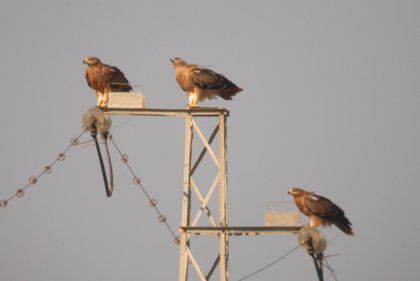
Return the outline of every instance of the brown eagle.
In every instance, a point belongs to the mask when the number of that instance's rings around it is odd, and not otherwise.
[[[197,103],[205,99],[205,98],[210,99],[216,98],[218,96],[226,100],[232,100],[232,97],[243,90],[240,88],[223,75],[215,72],[207,68],[199,66],[195,64],[189,64],[180,58],[174,58],[170,60],[175,68],[176,75],[176,79],[181,88],[186,92],[189,98],[188,107],[197,107]]]
[[[354,234],[351,227],[351,223],[346,217],[344,211],[330,200],[324,197],[318,195],[313,192],[308,192],[296,187],[292,188],[288,191],[288,194],[291,194],[294,198],[295,203],[299,211],[310,218],[310,226],[314,227],[325,226],[329,226],[332,224],[336,225],[340,230],[349,235],[353,235]]]
[[[132,88],[129,83],[130,83],[126,78],[121,70],[114,66],[112,66],[102,63],[99,58],[93,57],[86,57],[82,62],[87,65],[86,74],[86,79],[89,87],[93,89],[98,97],[97,102],[97,106],[102,108],[106,107],[108,100],[109,96],[109,92],[128,92],[132,90]]]

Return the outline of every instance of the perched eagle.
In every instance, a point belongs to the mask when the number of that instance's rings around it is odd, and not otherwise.
[[[207,68],[193,64],[189,64],[180,58],[174,58],[170,60],[175,68],[176,75],[176,79],[181,88],[188,94],[189,98],[188,107],[197,107],[197,103],[205,99],[205,98],[212,99],[218,96],[226,100],[231,100],[233,96],[243,90],[240,88],[223,75],[215,72]]]
[[[98,98],[97,101],[97,106],[102,108],[106,107],[108,100],[109,92],[128,92],[132,90],[132,88],[121,70],[114,66],[107,65],[102,63],[99,58],[93,57],[87,57],[82,61],[87,65],[86,74],[86,79],[89,86],[91,88],[95,91]]]
[[[296,187],[292,188],[288,191],[288,194],[291,194],[294,198],[295,203],[299,211],[310,218],[310,226],[314,227],[325,226],[329,226],[332,224],[336,225],[340,230],[349,235],[354,235],[351,227],[351,223],[346,217],[344,211],[330,200],[324,197],[318,195],[313,192],[308,192]]]

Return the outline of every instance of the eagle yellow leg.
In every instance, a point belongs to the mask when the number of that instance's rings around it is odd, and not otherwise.
[[[198,103],[198,95],[196,93],[192,92],[188,95],[189,97],[189,101],[188,106],[191,107],[197,107]]]
[[[323,223],[321,219],[315,216],[310,216],[310,226],[316,228],[322,225]]]
[[[109,91],[106,90],[103,95],[103,99],[102,102],[101,107],[106,107],[109,99]]]
[[[107,106],[108,96],[108,92],[103,93],[97,92],[97,107],[101,108],[105,108]]]
[[[97,107],[102,108],[106,107],[105,95],[99,92],[97,92]]]
[[[99,107],[102,99],[101,93],[97,91],[95,91],[97,98],[97,107]]]

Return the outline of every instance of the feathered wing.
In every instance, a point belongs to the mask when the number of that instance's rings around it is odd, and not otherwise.
[[[219,96],[226,100],[232,100],[232,97],[243,90],[240,88],[222,74],[219,74],[207,68],[199,67],[194,67],[190,69],[190,74],[191,79],[195,86],[199,88],[205,92],[207,91],[207,95],[211,98],[215,96]]]
[[[128,92],[132,90],[130,83],[124,75],[124,74],[121,70],[114,66],[104,65],[101,69],[101,73],[104,79],[107,83],[110,92]]]
[[[305,207],[311,215],[310,216],[314,215],[319,218],[322,225],[328,225],[333,224],[337,226],[341,230],[345,233],[349,235],[354,235],[351,227],[351,223],[345,215],[344,211],[337,205],[327,198],[317,195],[313,193],[309,193],[304,196],[304,203]]]

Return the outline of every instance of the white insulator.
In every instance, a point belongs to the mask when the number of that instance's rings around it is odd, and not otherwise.
[[[310,237],[312,241],[312,245],[315,252],[317,254],[323,253],[327,246],[327,242],[325,237],[324,234],[315,228],[310,226],[306,226],[301,228],[298,235],[298,241],[301,246],[305,249],[307,250],[309,246],[308,244]]]
[[[91,125],[95,125],[98,132],[102,134],[108,132],[112,125],[112,123],[111,119],[108,115],[98,108],[94,107],[92,107],[86,111],[83,117],[83,126],[87,128],[89,128],[93,126]]]

